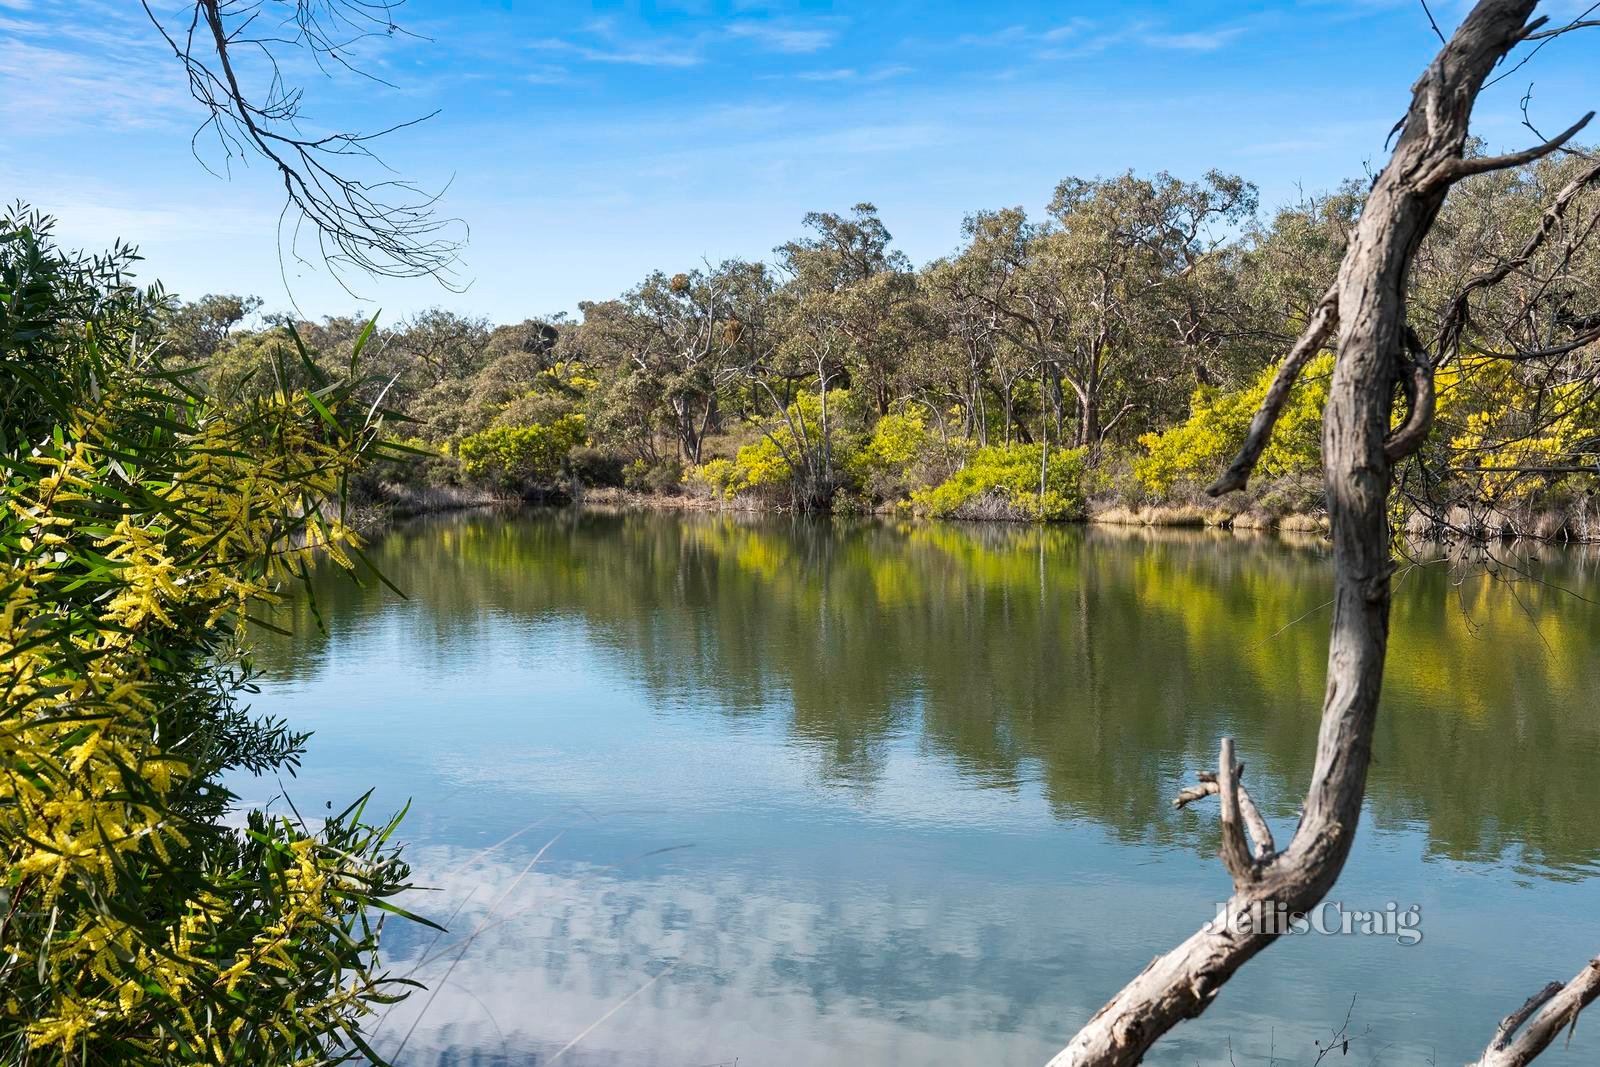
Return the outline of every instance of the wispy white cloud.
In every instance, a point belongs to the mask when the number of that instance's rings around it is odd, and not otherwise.
[[[863,81],[868,82],[879,82],[912,73],[913,68],[903,65],[891,65],[864,72],[853,68],[840,68],[805,71],[794,75],[799,80],[815,82]]]
[[[865,79],[869,81],[883,81],[913,73],[914,69],[910,66],[897,64],[879,68],[866,74]]]
[[[1244,27],[1232,27],[1223,29],[1174,33],[1152,33],[1138,37],[1139,42],[1150,47],[1189,51],[1214,51],[1227,45],[1245,32]]]
[[[810,54],[827,48],[833,44],[838,35],[835,29],[824,27],[799,27],[752,21],[741,21],[728,25],[727,32],[732,36],[750,40],[768,51],[792,54]]]
[[[0,98],[6,99],[7,122],[12,132],[46,132],[68,123],[120,128],[166,126],[189,112],[190,99],[148,55],[131,55],[126,49],[110,55],[68,48],[71,42],[41,43],[42,38],[27,39],[24,32],[12,31],[0,44]]]
[[[573,80],[570,72],[567,68],[553,64],[538,64],[522,72],[521,79],[525,82],[536,85],[561,85],[570,84]]]
[[[986,33],[969,33],[960,35],[956,40],[957,44],[966,47],[994,47],[1023,42],[1035,35],[1026,27],[1021,25],[1014,25]]]
[[[850,80],[858,77],[858,72],[850,68],[839,68],[841,69],[805,71],[795,75],[799,80],[821,82]]]
[[[1221,49],[1246,32],[1243,26],[1222,27],[1207,29],[1174,29],[1163,23],[1148,19],[1115,22],[1079,17],[1046,29],[1036,29],[1021,25],[1012,25],[984,33],[966,34],[956,39],[959,45],[966,47],[1033,49],[1033,59],[1052,60],[1087,56],[1105,51],[1115,46],[1129,46],[1155,49],[1202,52]]]
[[[683,38],[657,36],[621,29],[613,17],[592,19],[582,27],[582,39],[577,40],[555,37],[538,38],[529,45],[535,49],[565,53],[587,62],[649,67],[684,68],[697,66],[704,61],[705,35]]]
[[[531,48],[568,53],[589,62],[653,67],[686,68],[699,65],[704,60],[698,46],[692,43],[680,44],[659,44],[643,43],[619,46],[593,46],[556,38],[546,38],[531,42]]]

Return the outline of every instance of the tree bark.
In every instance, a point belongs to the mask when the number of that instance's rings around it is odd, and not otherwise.
[[[1330,315],[1317,317],[1312,329],[1324,329],[1337,314],[1337,356],[1323,422],[1325,485],[1333,542],[1335,596],[1324,702],[1314,767],[1299,827],[1285,850],[1257,863],[1251,877],[1238,875],[1228,911],[1246,922],[1211,922],[1151,964],[1101,1008],[1051,1062],[1052,1067],[1136,1064],[1163,1033],[1204,1011],[1233,972],[1277,938],[1247,922],[1253,904],[1286,905],[1291,914],[1303,914],[1321,901],[1337,879],[1355,838],[1370,758],[1388,637],[1392,561],[1387,513],[1393,461],[1385,449],[1404,350],[1407,273],[1452,183],[1478,167],[1462,162],[1472,104],[1495,63],[1524,37],[1535,0],[1480,0],[1419,79],[1393,156],[1374,184],[1340,269]]]
[[[1600,996],[1600,956],[1590,961],[1569,983],[1553,982],[1527,1000],[1524,1005],[1503,1020],[1486,1050],[1474,1067],[1524,1067],[1556,1040],[1564,1030],[1570,1032],[1582,1010]]]

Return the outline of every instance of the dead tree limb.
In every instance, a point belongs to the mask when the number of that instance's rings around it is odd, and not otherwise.
[[[1254,801],[1241,781],[1245,765],[1235,763],[1233,775],[1238,811],[1248,832],[1253,848],[1253,856],[1256,864],[1263,864],[1275,854],[1276,848],[1271,832]],[[1173,807],[1180,809],[1207,796],[1221,794],[1218,773],[1202,771],[1197,776],[1200,784],[1183,789],[1173,801]],[[1231,740],[1225,740],[1225,744],[1231,745]]]
[[[1502,155],[1465,158],[1449,165],[1436,179],[1447,186],[1463,178],[1479,174],[1521,166],[1542,158],[1564,145],[1589,124],[1596,112],[1590,111],[1565,131],[1537,146],[1519,152]]]
[[[1238,779],[1234,759],[1234,746],[1231,738],[1225,737],[1221,740],[1217,776],[1222,840],[1220,857],[1233,879],[1236,889],[1256,880],[1259,873],[1253,861],[1250,848],[1246,841],[1240,812]]]
[[[1338,296],[1336,287],[1330,289],[1317,304],[1300,337],[1279,366],[1265,396],[1251,420],[1244,445],[1230,466],[1205,492],[1214,497],[1245,487],[1262,453],[1269,442],[1276,423],[1305,364],[1324,347],[1325,342],[1338,326]]]
[[[393,175],[374,152],[375,141],[433,116],[428,116],[369,132],[312,133],[303,131],[302,89],[286,85],[278,56],[283,50],[299,50],[326,73],[336,68],[380,82],[353,64],[351,54],[361,41],[407,35],[392,21],[395,3],[370,0],[193,0],[184,19],[157,13],[149,0],[141,0],[145,13],[185,71],[191,94],[205,115],[194,137],[197,159],[221,177],[235,159],[259,158],[275,171],[285,194],[280,224],[280,251],[299,259],[298,240],[304,228],[333,275],[343,283],[342,270],[352,268],[367,275],[399,278],[430,276],[455,289],[449,277],[465,238],[465,224],[438,213],[442,192],[427,192]],[[213,140],[222,157],[220,169],[207,165],[199,150],[202,139]]]
[[[1485,1051],[1474,1067],[1525,1067],[1558,1037],[1563,1029],[1575,1027],[1579,1013],[1600,995],[1600,957],[1595,957],[1569,983],[1552,982],[1527,1000],[1522,1006],[1503,1020]]]
[[[1385,452],[1405,347],[1407,280],[1416,251],[1434,221],[1452,182],[1462,176],[1471,109],[1490,71],[1526,35],[1535,0],[1479,0],[1419,79],[1391,158],[1375,181],[1346,251],[1323,325],[1306,332],[1332,328],[1337,309],[1336,359],[1323,421],[1323,458],[1327,504],[1332,534],[1335,591],[1325,695],[1313,770],[1299,826],[1287,847],[1261,866],[1257,877],[1236,888],[1227,905],[1229,915],[1246,915],[1258,904],[1304,914],[1321,901],[1339,877],[1354,840],[1369,767],[1387,644],[1393,564],[1387,515],[1394,463]],[[1154,961],[1091,1017],[1052,1062],[1053,1067],[1132,1065],[1168,1030],[1205,1010],[1235,971],[1281,935],[1271,926],[1212,922]],[[1218,488],[1240,486],[1255,460],[1241,455],[1240,474],[1219,480]],[[1274,414],[1257,412],[1263,425],[1255,455],[1264,447]],[[1549,141],[1534,153],[1560,147]]]

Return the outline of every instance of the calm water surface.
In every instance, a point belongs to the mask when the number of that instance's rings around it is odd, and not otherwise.
[[[547,1063],[582,1065],[1040,1064],[1124,981],[1210,916],[1229,883],[1215,857],[1215,805],[1175,813],[1169,800],[1196,769],[1214,765],[1218,736],[1236,736],[1252,790],[1285,841],[1309,772],[1324,670],[1329,564],[1320,546],[1216,536],[658,515],[531,513],[425,521],[388,534],[372,554],[410,598],[325,575],[316,588],[325,632],[302,610],[293,637],[262,642],[259,708],[317,732],[301,775],[284,783],[302,811],[376,786],[381,807],[414,802],[404,828],[419,881],[438,888],[414,904],[452,929],[442,941],[391,927],[390,960],[431,984],[382,1023],[376,1045],[408,1064]],[[1499,1018],[1550,978],[1569,978],[1600,946],[1600,832],[1591,789],[1600,760],[1600,580],[1582,557],[1552,555],[1515,586],[1452,574],[1445,564],[1411,568],[1398,585],[1390,666],[1364,825],[1335,898],[1350,908],[1421,907],[1423,941],[1410,947],[1383,936],[1292,937],[1247,965],[1204,1017],[1173,1032],[1149,1063],[1309,1064],[1349,1014],[1352,1064],[1460,1064],[1480,1050]],[[1541,1064],[1600,1063],[1600,1028],[1583,1027]],[[238,790],[264,803],[281,784],[249,778]]]

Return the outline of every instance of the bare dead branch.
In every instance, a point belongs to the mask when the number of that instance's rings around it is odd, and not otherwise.
[[[1270,830],[1253,799],[1240,782],[1238,786],[1238,804],[1246,826],[1254,845],[1254,857],[1258,865],[1263,864],[1272,858],[1276,851],[1275,843]]]
[[[1242,886],[1254,880],[1257,873],[1253,864],[1249,847],[1246,842],[1239,809],[1238,782],[1235,772],[1233,740],[1229,737],[1222,737],[1220,744],[1217,780],[1221,811],[1220,818],[1222,840],[1219,854],[1236,887]]]
[[[1270,859],[1277,852],[1273,836],[1258,807],[1241,781],[1245,766],[1241,763],[1237,763],[1234,772],[1239,811],[1252,843],[1254,859],[1258,865]],[[1181,790],[1173,801],[1173,807],[1180,810],[1205,797],[1219,794],[1218,775],[1214,772],[1202,771],[1197,774],[1198,784]]]
[[[1487,156],[1456,159],[1444,168],[1444,172],[1437,179],[1448,185],[1463,178],[1478,174],[1520,166],[1534,161],[1552,153],[1569,141],[1594,118],[1595,112],[1591,110],[1566,130],[1541,144],[1522,151],[1496,156]]]
[[[1523,39],[1527,41],[1550,39],[1575,30],[1589,28],[1600,27],[1600,20],[1580,19],[1553,29],[1540,31],[1527,34]]]
[[[1318,303],[1300,337],[1279,366],[1266,394],[1251,421],[1244,445],[1229,467],[1206,491],[1210,496],[1217,497],[1231,491],[1245,488],[1251,473],[1270,440],[1272,432],[1294,385],[1305,365],[1322,347],[1338,325],[1338,299],[1336,289],[1330,288]]]
[[[1592,960],[1568,983],[1552,982],[1534,995],[1502,1021],[1489,1045],[1474,1067],[1524,1067],[1541,1053],[1566,1029],[1574,1027],[1580,1012],[1600,995],[1600,956]]]
[[[279,175],[286,198],[280,220],[280,252],[304,261],[298,249],[300,233],[308,230],[323,261],[343,285],[347,268],[378,277],[435,277],[448,288],[459,289],[448,277],[465,239],[465,224],[437,213],[442,192],[426,193],[407,181],[382,175],[388,168],[372,149],[374,141],[432,117],[426,116],[372,132],[305,133],[300,126],[303,90],[286,86],[278,52],[290,48],[310,56],[325,74],[332,66],[367,76],[349,60],[351,47],[368,38],[391,37],[403,32],[391,19],[395,3],[372,0],[296,0],[268,5],[262,0],[195,0],[182,29],[155,13],[148,0],[141,0],[146,14],[185,70],[191,94],[206,114],[195,136],[197,159],[201,135],[215,139],[224,159],[220,171],[201,161],[212,173],[225,176],[232,160],[256,157],[267,161]],[[241,53],[260,62],[266,85],[259,95],[248,89],[238,61]],[[282,8],[286,13],[271,26],[265,12]],[[374,178],[363,177],[365,167],[377,168]]]
[[[1208,796],[1217,795],[1218,789],[1214,772],[1199,772],[1199,784],[1185,788],[1179,792],[1173,801],[1173,807],[1180,810]]]

